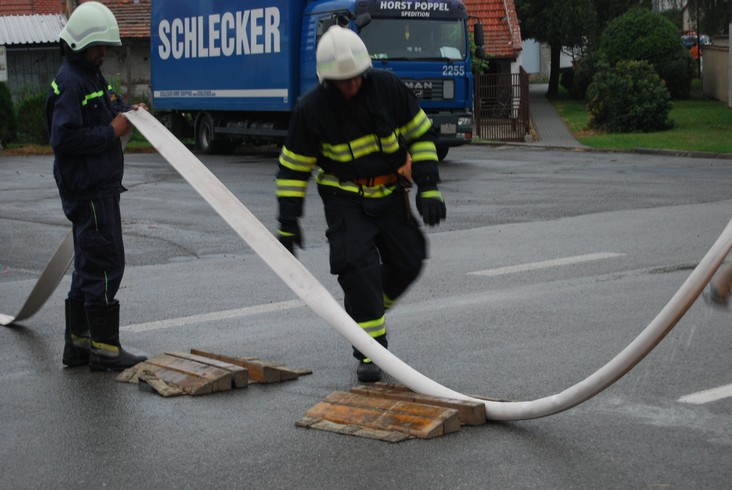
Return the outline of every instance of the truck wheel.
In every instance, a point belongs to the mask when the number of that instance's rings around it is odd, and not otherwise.
[[[448,153],[449,149],[449,147],[445,146],[437,146],[436,148],[438,159],[439,161],[443,161],[446,157]]]
[[[202,112],[197,119],[196,126],[196,148],[201,152],[205,154],[212,154],[231,153],[234,149],[234,144],[227,139],[219,140],[215,139],[215,126],[213,116],[207,112]]]

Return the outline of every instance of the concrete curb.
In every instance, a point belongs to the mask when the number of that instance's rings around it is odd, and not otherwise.
[[[535,143],[507,142],[472,142],[471,145],[488,146],[511,146],[540,149],[578,152],[609,153],[631,153],[677,157],[712,159],[727,160],[732,160],[732,153],[723,153],[696,151],[645,148],[623,149],[612,149],[594,148],[586,146],[578,146],[544,145],[539,142]]]

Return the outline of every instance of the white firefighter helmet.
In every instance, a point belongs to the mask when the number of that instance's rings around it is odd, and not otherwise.
[[[79,52],[91,46],[98,45],[121,46],[118,24],[114,15],[104,4],[98,2],[91,1],[80,4],[73,12],[60,34],[60,38],[68,44],[72,51]]]
[[[358,35],[349,29],[338,26],[332,26],[321,38],[317,46],[316,55],[317,76],[320,82],[327,80],[346,80],[357,76],[369,70],[372,66],[371,58],[364,43]]]

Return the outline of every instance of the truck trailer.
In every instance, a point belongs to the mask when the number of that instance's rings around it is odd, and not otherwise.
[[[439,132],[438,155],[442,160],[450,147],[471,142],[473,126],[472,105],[473,88],[468,14],[461,0],[250,0],[246,2],[227,0],[152,0],[151,37],[151,77],[154,108],[169,129],[179,137],[194,137],[197,150],[206,153],[231,152],[237,145],[277,143],[284,141],[290,116],[298,98],[316,85],[316,48],[318,40],[333,24],[347,27],[358,33],[368,48],[374,68],[393,72],[411,89]],[[475,43],[482,52],[483,26],[475,24]]]

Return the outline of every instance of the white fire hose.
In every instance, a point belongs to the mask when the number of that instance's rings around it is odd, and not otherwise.
[[[566,410],[583,402],[602,391],[623,376],[647,355],[677,323],[694,302],[732,248],[732,220],[699,264],[664,308],[636,339],[607,364],[581,382],[557,394],[531,401],[502,402],[475,398],[454,391],[428,378],[409,366],[383,347],[362,330],[318,280],[291,254],[284,248],[274,236],[196,157],[159,122],[144,109],[126,113],[127,117],[157,150],[231,227],[310,308],[330,325],[350,343],[394,378],[414,391],[428,395],[481,402],[485,405],[487,418],[491,420],[519,420],[543,417]],[[58,284],[70,262],[67,237],[38,281],[47,281],[47,285],[35,288],[17,316],[0,315],[0,322],[4,325],[29,317],[39,309]]]

